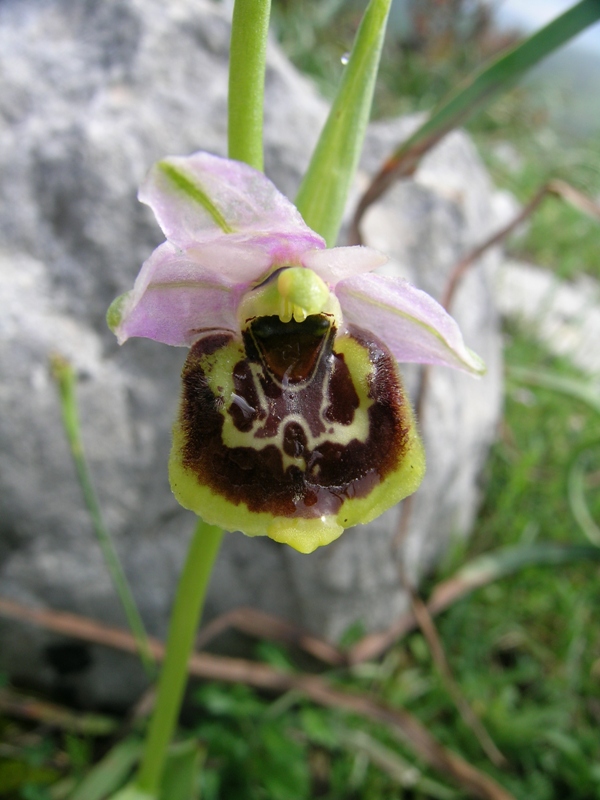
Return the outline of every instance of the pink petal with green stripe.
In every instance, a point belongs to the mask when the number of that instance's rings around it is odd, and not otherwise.
[[[457,323],[432,297],[403,280],[372,274],[365,274],[345,279],[336,285],[335,292],[341,306],[345,323],[367,329],[384,342],[398,361],[445,365],[476,374],[483,374],[485,366],[479,357],[466,347]]]
[[[225,234],[244,234],[250,238],[274,235],[278,240],[287,237],[291,241],[285,257],[293,256],[295,264],[305,250],[325,247],[325,241],[306,225],[297,209],[264,175],[245,164],[199,151],[188,157],[169,157],[154,165],[139,191],[139,199],[151,207],[168,240],[183,250],[220,238]]]
[[[178,251],[170,243],[165,243],[156,249],[144,264],[132,290],[115,301],[109,311],[109,322],[120,344],[132,337],[142,337],[177,346],[190,346],[204,330],[236,330],[238,325],[236,315],[240,295],[246,287],[238,287],[223,279],[218,272],[206,268]]]

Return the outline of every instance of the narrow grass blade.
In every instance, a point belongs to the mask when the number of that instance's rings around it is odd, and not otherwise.
[[[365,211],[391,184],[398,177],[412,175],[421,156],[451,130],[464,122],[498,95],[512,86],[531,68],[586,28],[600,19],[600,2],[596,0],[582,0],[524,41],[506,52],[472,76],[437,108],[423,125],[399,147],[386,162],[358,204],[353,224],[354,238],[357,238],[359,222]]]
[[[228,152],[230,158],[242,161],[259,170],[263,170],[263,122],[264,88],[267,36],[270,13],[270,0],[236,0],[233,13],[230,56],[228,108]]]
[[[355,42],[338,91],[296,199],[296,204],[308,225],[323,236],[329,246],[335,244],[340,226],[349,189],[355,173],[370,115],[374,88],[391,0],[371,0],[367,8],[356,36]]]
[[[554,566],[579,561],[600,562],[600,547],[581,545],[563,545],[551,543],[541,543],[533,545],[504,548],[474,559],[463,567],[451,578],[438,585],[429,600],[428,607],[431,613],[436,613],[461,597],[476,589],[528,567],[538,565],[549,565]]]
[[[110,796],[110,800],[158,800],[157,796],[145,792],[141,790],[134,784],[129,784],[116,794]]]
[[[142,748],[142,744],[137,738],[131,737],[120,742],[111,749],[108,753],[87,775],[72,794],[69,800],[103,800],[114,793],[122,784],[134,767],[140,756]]]
[[[600,413],[600,383],[596,381],[579,379],[566,377],[549,371],[545,371],[514,367],[509,367],[508,376],[520,382],[549,389],[584,402],[594,410]]]
[[[432,136],[438,137],[460,124],[501,92],[505,91],[529,69],[590,25],[600,20],[600,3],[596,0],[582,0],[524,41],[503,54],[489,65],[476,73],[438,108],[427,122],[396,151],[394,158],[399,159],[404,154]]]
[[[149,648],[147,635],[133,596],[110,534],[105,524],[84,453],[81,437],[75,390],[75,376],[71,365],[60,356],[53,356],[52,361],[53,375],[58,385],[64,426],[75,468],[96,536],[131,630],[136,640],[140,657],[148,678],[152,680],[155,676],[154,661]]]
[[[568,483],[568,499],[572,514],[586,537],[592,544],[600,548],[600,528],[594,519],[587,503],[585,493],[585,480],[587,471],[585,461],[588,454],[595,448],[597,453],[600,446],[600,439],[592,444],[585,445],[576,455],[569,470]]]
[[[479,588],[530,566],[543,565],[555,565],[583,561],[596,562],[600,561],[600,547],[581,545],[564,545],[552,543],[542,543],[533,545],[504,548],[485,554],[469,562],[449,578],[436,585],[427,604],[427,609],[431,616],[437,615],[465,596]],[[398,640],[417,627],[417,620],[413,612],[409,611],[403,614],[386,630],[368,634],[350,649],[348,659],[351,664],[357,664],[377,658]]]

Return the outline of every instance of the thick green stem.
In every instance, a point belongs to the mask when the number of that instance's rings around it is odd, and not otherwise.
[[[207,525],[199,520],[179,583],[171,618],[165,658],[159,682],[156,704],[146,738],[144,753],[135,784],[128,787],[118,796],[123,800],[135,800],[158,797],[168,748],[175,729],[186,683],[188,662],[202,611],[206,592],[223,533],[220,528]],[[230,59],[228,113],[228,152],[230,158],[242,161],[259,170],[263,169],[263,112],[267,33],[270,14],[270,0],[236,0],[233,14]]]
[[[166,753],[176,725],[186,683],[188,663],[201,614],[212,570],[219,548],[223,530],[199,520],[191,542],[186,561],[179,582],[172,612],[167,642],[165,659],[159,681],[156,704],[147,735],[143,757],[136,783],[137,789],[151,797],[157,797],[164,768]]]
[[[242,161],[259,170],[263,170],[263,110],[267,36],[270,13],[270,0],[236,0],[233,15],[231,39],[228,106],[228,150],[230,158]]]

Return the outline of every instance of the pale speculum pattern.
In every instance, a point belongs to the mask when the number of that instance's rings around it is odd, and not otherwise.
[[[231,333],[212,332],[193,344],[183,371],[183,390],[180,419],[184,442],[182,453],[183,466],[203,484],[235,505],[243,501],[251,512],[267,512],[275,516],[312,518],[338,514],[345,499],[365,497],[399,466],[408,445],[411,417],[394,359],[382,343],[356,327],[338,338],[330,316],[318,313],[301,322],[283,322],[276,316],[255,318],[243,333],[241,341]]]

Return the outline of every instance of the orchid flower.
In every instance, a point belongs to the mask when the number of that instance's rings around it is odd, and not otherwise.
[[[183,386],[169,466],[171,487],[179,502],[209,523],[251,535],[266,535],[306,553],[337,538],[348,526],[368,522],[417,489],[426,469],[423,448],[398,370],[397,361],[448,365],[476,374],[484,371],[481,360],[465,346],[458,325],[433,298],[404,281],[372,273],[388,259],[367,246],[326,248],[325,241],[305,224],[299,212],[263,174],[243,163],[200,152],[188,157],[170,157],[156,164],[140,189],[139,199],[151,207],[167,239],[146,260],[131,291],[114,300],[107,319],[120,344],[133,335],[191,348],[182,372]]]

